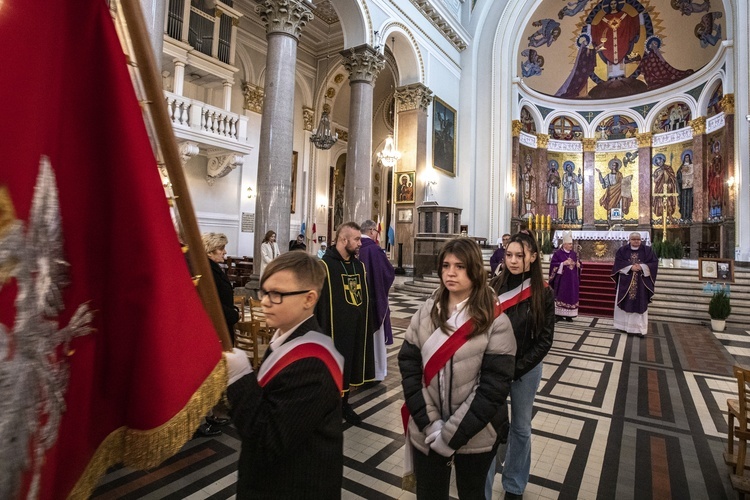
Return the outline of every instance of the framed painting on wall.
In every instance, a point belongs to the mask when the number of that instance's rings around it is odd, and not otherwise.
[[[456,111],[439,98],[435,97],[433,111],[433,162],[434,168],[451,176],[455,176],[456,172],[455,157],[456,159]]]
[[[407,172],[396,172],[395,175],[396,180],[395,195],[395,203],[414,203],[414,195],[415,171],[409,171]]]
[[[712,281],[724,283],[734,283],[734,260],[730,259],[710,258],[699,258],[699,281]]]
[[[400,208],[397,212],[397,221],[400,223],[411,223],[413,220],[413,212],[411,208]]]

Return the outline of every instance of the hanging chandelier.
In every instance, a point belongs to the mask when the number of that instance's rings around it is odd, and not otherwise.
[[[395,148],[394,144],[393,137],[389,135],[383,148],[377,155],[378,160],[386,167],[394,167],[396,163],[401,157],[401,153]]]
[[[316,130],[314,130],[310,140],[317,149],[326,150],[330,149],[338,140],[338,133],[332,134],[327,102],[328,94],[327,89],[324,93],[324,102],[323,111],[321,115],[320,121]],[[327,80],[329,68],[330,48],[330,23],[328,29],[326,52],[326,69],[324,79],[324,86],[327,85]]]

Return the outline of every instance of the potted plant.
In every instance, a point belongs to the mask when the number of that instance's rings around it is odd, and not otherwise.
[[[550,260],[551,255],[553,252],[553,247],[551,241],[548,239],[543,242],[541,246],[541,250],[543,255],[543,262],[549,262]]]
[[[672,244],[668,241],[655,241],[652,245],[652,249],[655,253],[659,259],[659,267],[673,267],[672,254]]]
[[[657,240],[652,242],[651,247],[652,250],[656,256],[659,260],[659,265],[663,267],[662,257],[664,256],[662,255],[663,249],[663,243],[661,240]]]
[[[711,324],[712,330],[720,332],[724,331],[726,323],[726,318],[731,314],[731,308],[729,294],[722,289],[714,293],[709,303],[709,309],[708,311],[711,318]]]
[[[672,252],[673,264],[675,268],[682,268],[682,260],[684,257],[684,247],[680,239],[678,238],[672,242]]]

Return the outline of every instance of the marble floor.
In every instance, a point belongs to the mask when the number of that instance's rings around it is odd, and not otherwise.
[[[642,339],[615,332],[611,320],[579,316],[573,323],[557,323],[554,346],[545,361],[543,378],[534,407],[531,476],[524,499],[718,499],[735,497],[722,456],[726,433],[726,399],[738,391],[730,370],[735,363],[750,364],[750,333],[738,330],[717,334],[702,326],[651,322],[648,336]],[[345,424],[343,499],[414,499],[414,495],[400,489],[404,439],[399,414],[402,401],[396,358],[409,319],[425,298],[391,292],[395,343],[388,348],[389,374],[380,386],[352,393],[350,401],[364,419],[360,428]],[[239,437],[231,426],[218,438],[194,438],[175,456],[156,469],[147,472],[118,468],[110,471],[101,481],[93,498],[202,499],[234,499]],[[502,498],[501,469],[499,464],[492,498]]]

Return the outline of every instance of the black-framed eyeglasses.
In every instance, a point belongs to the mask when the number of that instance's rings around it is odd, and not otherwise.
[[[283,298],[287,296],[300,295],[311,291],[313,290],[302,290],[287,292],[267,291],[261,288],[258,293],[260,300],[267,296],[272,304],[280,304],[283,302]]]

